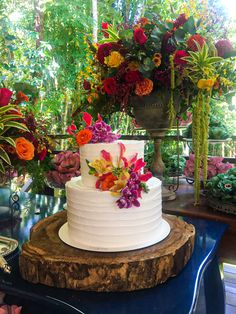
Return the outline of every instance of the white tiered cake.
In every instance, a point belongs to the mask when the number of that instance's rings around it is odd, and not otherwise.
[[[67,223],[63,225],[59,232],[60,238],[69,245],[82,249],[93,251],[112,252],[125,251],[143,248],[154,244],[162,240],[169,234],[170,230],[169,224],[162,217],[162,208],[161,181],[154,177],[148,180],[146,184],[149,190],[148,193],[141,191],[140,207],[123,208],[119,208],[116,203],[119,197],[111,195],[110,191],[102,191],[95,188],[97,178],[89,173],[89,168],[86,162],[99,158],[102,150],[104,150],[112,155],[113,164],[118,162],[120,154],[120,147],[117,141],[112,143],[107,143],[87,144],[80,147],[81,169],[81,177],[73,179],[66,184],[67,207]],[[141,141],[122,141],[126,149],[124,155],[128,160],[138,153],[138,158],[143,158],[144,152],[144,143]]]

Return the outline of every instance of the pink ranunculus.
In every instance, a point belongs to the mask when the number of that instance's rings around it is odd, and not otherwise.
[[[9,102],[13,93],[10,90],[6,88],[0,88],[0,107],[8,105]]]
[[[145,34],[144,29],[140,28],[138,28],[134,30],[134,41],[139,44],[142,45],[144,45],[146,42],[148,38],[147,37]]]

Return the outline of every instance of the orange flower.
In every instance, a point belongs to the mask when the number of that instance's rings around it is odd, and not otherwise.
[[[135,94],[139,96],[142,96],[147,95],[151,93],[153,89],[153,81],[147,78],[145,78],[141,81],[136,83]]]
[[[103,191],[107,191],[111,189],[110,188],[114,186],[115,183],[114,183],[117,179],[117,177],[112,174],[110,174],[106,176],[104,180],[103,180],[101,184],[101,188]]]
[[[34,156],[34,150],[35,150],[34,146],[31,142],[27,140],[23,137],[20,137],[15,140],[16,148],[16,152],[19,158],[23,160],[32,160]]]
[[[95,100],[99,98],[99,95],[95,92],[91,93],[89,96],[88,94],[87,100],[90,105],[94,100]]]
[[[15,103],[18,104],[22,102],[28,102],[29,100],[28,98],[23,92],[19,91],[16,95],[16,99]]]
[[[79,131],[76,136],[76,141],[78,145],[83,145],[89,143],[92,138],[93,134],[92,133],[89,129],[85,129],[80,131]]]

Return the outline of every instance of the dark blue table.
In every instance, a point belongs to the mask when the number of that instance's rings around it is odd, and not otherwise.
[[[52,309],[47,313],[58,313],[112,314],[181,314],[194,313],[196,306],[201,280],[204,280],[206,300],[207,314],[224,314],[224,291],[219,269],[216,252],[221,238],[227,227],[225,224],[218,222],[203,220],[183,218],[184,220],[194,225],[196,229],[196,237],[194,253],[187,265],[178,276],[170,279],[165,283],[149,289],[132,292],[112,293],[101,293],[77,291],[48,287],[40,284],[32,284],[25,281],[20,277],[18,266],[18,254],[16,253],[9,257],[9,263],[13,269],[12,274],[8,275],[0,271],[0,289],[12,296],[25,299],[40,305],[44,305]],[[0,224],[0,235],[13,237],[19,241],[20,245],[28,239],[31,226],[39,220],[63,209],[64,199],[54,198],[50,196],[31,195],[23,192],[20,197],[21,212],[20,219],[11,223]],[[7,190],[0,190],[0,201],[8,198]],[[40,209],[40,215],[34,213]]]

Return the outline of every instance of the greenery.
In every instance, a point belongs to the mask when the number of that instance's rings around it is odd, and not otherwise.
[[[33,113],[37,119],[44,118],[50,121],[48,129],[48,134],[65,134],[67,127],[80,111],[89,109],[92,114],[94,110],[94,101],[88,102],[87,94],[83,91],[83,80],[95,75],[91,70],[92,55],[87,42],[93,43],[93,35],[94,22],[92,18],[92,1],[76,0],[15,0],[1,0],[0,5],[0,87],[6,87],[17,92],[21,91],[29,97],[29,103],[21,105]],[[102,22],[107,22],[116,28],[122,24],[131,25],[140,17],[151,12],[155,13],[157,18],[161,16],[166,20],[172,20],[180,13],[192,14],[196,20],[200,20],[203,33],[208,34],[216,38],[227,38],[232,39],[235,32],[235,23],[229,19],[220,1],[210,0],[185,1],[175,0],[170,1],[158,0],[98,0],[98,42],[102,37],[101,26]],[[230,106],[223,103],[221,97],[216,94],[213,107],[211,103],[211,110],[220,120],[224,119],[231,133],[235,132],[236,111],[235,101],[229,93],[228,98],[233,101]],[[120,112],[103,117],[106,122],[110,122],[115,129],[120,129],[122,134],[145,134],[145,131],[135,127],[131,118]],[[228,67],[219,69],[228,79],[235,82],[235,69],[228,64]],[[163,149],[176,155],[176,142],[163,142]],[[152,141],[147,146],[146,155],[150,164],[153,150]],[[66,144],[63,140],[61,145],[57,147],[60,151],[66,149]],[[36,171],[38,164],[32,164],[32,176]],[[0,146],[2,151],[3,138],[1,138]],[[3,134],[3,124],[1,124],[1,137]],[[231,146],[231,153],[235,148]],[[2,161],[2,157],[0,163],[1,170]],[[209,23],[206,23],[206,16]]]

